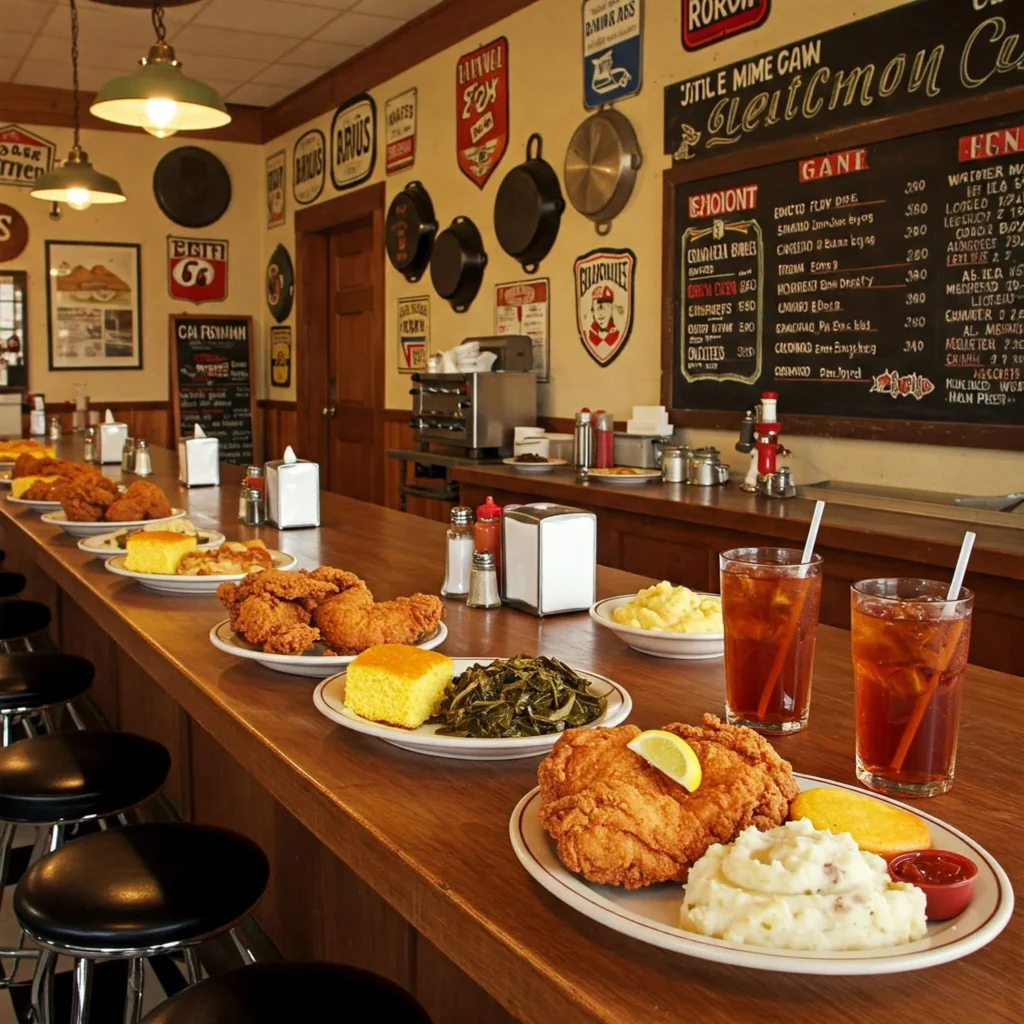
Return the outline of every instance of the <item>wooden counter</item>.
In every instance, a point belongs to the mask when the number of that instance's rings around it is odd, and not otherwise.
[[[802,547],[815,503],[804,499],[774,500],[740,491],[734,482],[725,487],[695,487],[657,482],[629,488],[596,482],[578,484],[568,469],[540,475],[521,474],[509,466],[456,467],[452,474],[461,486],[461,502],[476,506],[490,493],[500,505],[549,499],[598,512],[598,547],[600,563],[635,573],[669,579],[701,590],[718,591],[718,554],[733,547],[760,544]],[[966,528],[976,531],[977,538],[966,583],[976,594],[971,660],[979,665],[1024,675],[1024,646],[1017,641],[1024,631],[1024,529],[865,508],[829,502],[816,549],[825,558],[821,621],[844,629],[849,627],[849,585],[857,580],[882,576],[909,576],[950,580]]]
[[[796,1018],[820,1024],[938,1024],[974,1017],[989,1022],[1020,1020],[1019,954],[1024,933],[1019,913],[996,942],[964,960],[925,972],[868,978],[822,978],[740,970],[674,955],[617,935],[585,919],[541,890],[518,864],[508,841],[508,817],[519,798],[535,784],[536,761],[469,763],[417,756],[335,727],[312,708],[314,682],[256,668],[217,652],[207,641],[208,630],[224,616],[213,598],[161,596],[115,576],[28,510],[5,507],[2,523],[9,568],[28,569],[35,592],[57,609],[57,633],[64,649],[95,658],[99,668],[93,694],[113,723],[163,740],[175,758],[169,793],[186,816],[242,829],[263,845],[272,861],[272,884],[258,917],[286,956],[341,959],[380,971],[416,992],[438,1024],[499,1024],[515,1019],[535,1024],[675,1022],[789,1024]],[[687,664],[638,656],[581,614],[541,620],[506,609],[486,614],[449,601],[447,654],[477,656],[546,653],[622,681],[634,696],[633,722],[646,728],[722,710],[723,675],[721,662]],[[973,667],[968,674],[957,781],[951,793],[927,802],[927,810],[969,833],[1001,861],[1017,884],[1024,875],[1024,845],[1018,799],[1024,691],[1020,679]],[[441,577],[444,530],[439,524],[324,494],[324,528],[283,533],[261,528],[258,535],[310,565],[325,562],[357,571],[381,599],[420,589],[436,592]],[[810,730],[778,744],[797,770],[853,782],[852,685],[847,634],[821,628]],[[230,538],[253,534],[235,526],[238,470],[225,470],[222,490],[178,491],[169,453],[155,449],[156,481],[203,526],[220,523]],[[601,596],[636,589],[644,580],[602,568],[598,579]]]

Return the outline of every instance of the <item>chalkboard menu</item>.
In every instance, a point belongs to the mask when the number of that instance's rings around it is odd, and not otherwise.
[[[174,393],[172,401],[176,437],[191,435],[197,421],[207,435],[219,438],[220,460],[237,464],[250,464],[254,457],[254,397],[252,387],[252,322],[250,317],[182,315],[170,316],[171,381]]]
[[[672,406],[677,409],[743,410],[752,406],[763,390],[777,390],[782,413],[1005,425],[1024,425],[1024,113],[1017,114],[775,164],[676,186]]]

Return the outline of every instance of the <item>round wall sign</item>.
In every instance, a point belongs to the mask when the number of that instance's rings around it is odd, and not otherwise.
[[[6,262],[16,259],[26,247],[28,239],[28,225],[23,216],[15,209],[9,205],[0,203],[0,262]]]
[[[211,225],[222,216],[230,204],[232,191],[230,177],[222,162],[212,153],[199,147],[186,146],[177,148],[166,154],[157,164],[153,181],[155,197],[162,212],[175,223],[189,228],[199,228]]]
[[[273,252],[267,267],[266,292],[268,306],[272,315],[277,322],[283,322],[291,312],[293,302],[294,284],[294,272],[292,262],[287,249],[280,243]]]

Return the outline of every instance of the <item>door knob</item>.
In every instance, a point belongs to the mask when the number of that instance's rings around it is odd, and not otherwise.
[[[322,410],[322,415],[325,417],[335,417],[337,410],[336,406],[325,406]]]

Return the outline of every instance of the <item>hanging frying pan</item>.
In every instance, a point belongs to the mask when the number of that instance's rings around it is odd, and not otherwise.
[[[217,221],[229,206],[232,194],[230,177],[222,162],[210,151],[194,146],[183,146],[170,151],[160,159],[154,172],[153,184],[155,197],[162,212],[176,224],[191,228],[207,227]]]
[[[564,174],[566,190],[570,201],[576,210],[595,222],[598,235],[607,235],[612,221],[625,206],[634,188],[636,174],[642,163],[642,156],[634,129],[628,118],[610,106],[596,112],[580,124],[569,143],[565,159]]]
[[[502,181],[496,197],[494,213],[495,233],[502,248],[521,263],[526,273],[534,273],[539,263],[550,251],[558,234],[561,216],[565,204],[556,172],[542,157],[542,137],[536,132],[529,137],[526,148],[527,160],[510,171]]]
[[[388,210],[385,227],[385,243],[388,256],[393,266],[410,282],[418,281],[428,266],[438,226],[430,196],[419,181],[409,182],[394,198]]]
[[[465,217],[457,217],[448,228],[439,234],[435,240],[430,261],[431,278],[434,287],[439,295],[448,300],[455,312],[465,312],[478,293],[488,259],[480,233],[473,221]]]
[[[268,261],[266,284],[266,296],[269,309],[275,321],[280,323],[287,319],[292,309],[294,290],[294,269],[289,253],[283,244],[278,244]]]

